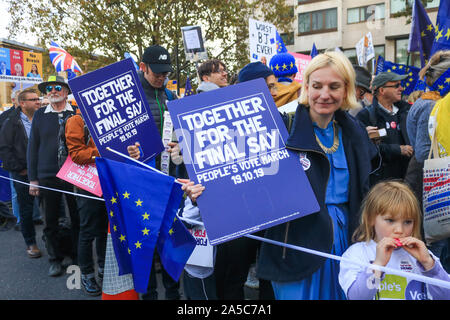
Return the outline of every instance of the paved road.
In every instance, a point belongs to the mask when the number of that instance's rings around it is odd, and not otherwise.
[[[36,228],[38,247],[42,250],[43,256],[37,259],[29,259],[26,253],[26,247],[21,232],[13,229],[6,231],[0,231],[0,300],[101,300],[101,297],[91,297],[86,294],[80,289],[68,289],[67,284],[69,278],[71,274],[65,273],[59,277],[49,277],[47,274],[49,266],[47,253],[42,238],[43,226],[39,224]],[[257,290],[254,290],[246,288],[246,299],[257,299]],[[162,285],[160,273],[157,274],[159,299],[164,299],[164,295],[161,289]],[[181,289],[180,291],[182,299],[185,300]]]

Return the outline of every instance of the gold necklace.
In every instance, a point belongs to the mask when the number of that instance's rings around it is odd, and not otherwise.
[[[319,139],[315,133],[316,140],[319,145],[326,154],[330,154],[335,153],[339,146],[339,142],[338,129],[336,129],[335,124],[335,120],[333,120],[333,132],[334,136],[333,145],[329,148],[324,146]]]

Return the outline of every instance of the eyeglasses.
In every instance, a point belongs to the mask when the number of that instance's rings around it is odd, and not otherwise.
[[[388,85],[382,87],[384,88],[397,88],[401,87],[401,83],[398,83],[394,85]]]
[[[34,98],[32,99],[23,99],[23,101],[31,101],[35,102],[40,100],[40,98]]]
[[[153,73],[154,76],[158,78],[167,78],[165,77],[169,76],[170,72],[166,72],[162,73]]]
[[[46,92],[49,93],[53,90],[53,87],[57,92],[58,90],[58,92],[62,90],[62,86],[60,85],[50,85],[46,86]]]
[[[278,89],[275,84],[271,83],[273,84],[269,84],[268,87],[271,92],[276,92]]]
[[[220,69],[214,72],[211,73],[215,73],[226,74],[228,73],[227,70],[222,68],[223,69],[219,68]]]

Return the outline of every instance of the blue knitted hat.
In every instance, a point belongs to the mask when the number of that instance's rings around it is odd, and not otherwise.
[[[259,78],[265,78],[269,76],[274,74],[270,68],[269,68],[261,62],[257,62],[249,63],[240,70],[238,77],[238,81],[239,83],[252,80]]]
[[[286,52],[284,53],[279,53],[273,56],[270,61],[269,65],[272,70],[277,78],[282,77],[289,75],[296,74],[298,71],[296,64],[295,58],[290,54]]]

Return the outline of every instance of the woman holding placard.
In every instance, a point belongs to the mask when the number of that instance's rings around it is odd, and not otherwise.
[[[315,213],[271,228],[266,230],[265,237],[276,241],[338,255],[342,254],[349,245],[349,237],[358,225],[360,204],[369,187],[369,175],[372,169],[371,160],[377,156],[377,150],[370,140],[365,129],[345,111],[358,106],[355,95],[355,73],[350,61],[340,52],[328,52],[317,56],[310,62],[304,73],[304,84],[286,144],[287,148],[297,153],[320,206],[320,211]],[[276,299],[302,300],[315,299],[346,299],[338,282],[339,265],[336,261],[263,242],[259,256],[257,277],[271,281]],[[195,200],[204,190],[200,185],[184,186],[185,192]]]

